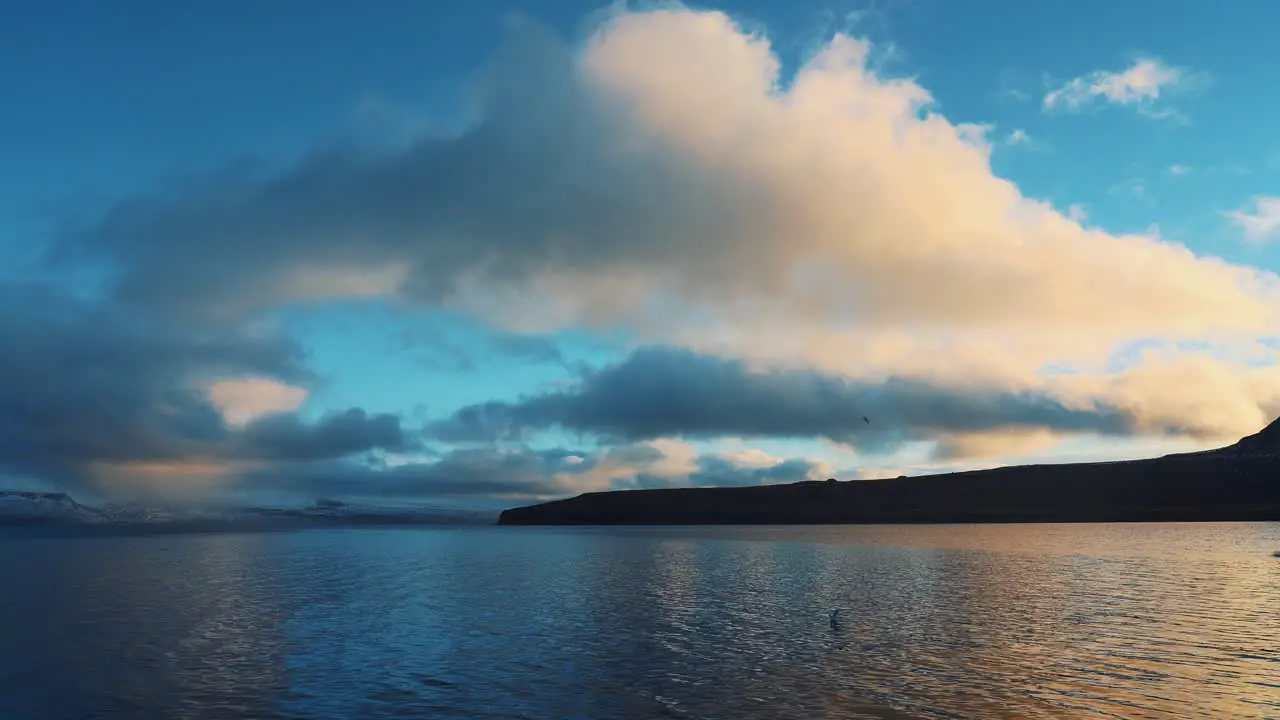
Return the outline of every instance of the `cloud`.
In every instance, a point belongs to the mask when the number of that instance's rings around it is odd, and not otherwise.
[[[1153,343],[1130,359],[1120,372],[1079,373],[1054,378],[1053,386],[1068,397],[1105,398],[1110,405],[1121,409],[1136,427],[1148,429],[1147,435],[1182,435],[1200,439],[1233,440],[1258,430],[1280,415],[1280,368],[1275,351],[1260,345],[1251,353],[1223,353],[1206,344],[1198,349]]]
[[[1229,329],[1253,333],[1275,320],[1275,277],[1149,238],[1087,230],[992,173],[983,132],[932,113],[929,93],[911,81],[879,77],[866,66],[869,44],[840,35],[785,81],[765,37],[745,34],[724,14],[666,10],[613,15],[574,52],[528,26],[517,30],[482,87],[482,119],[460,136],[426,136],[406,151],[370,155],[322,151],[275,177],[226,179],[212,189],[123,203],[92,232],[65,239],[60,257],[97,257],[114,269],[114,297],[187,317],[232,320],[281,304],[373,295],[447,307],[520,330],[623,325],[653,341],[678,342],[746,327],[854,338],[859,344],[895,342],[903,334],[924,338],[942,332],[985,345],[984,333],[1093,350],[1136,334],[1185,335]]]
[[[1191,83],[1200,84],[1204,79],[1203,74],[1190,72],[1185,69],[1168,65],[1155,58],[1138,58],[1127,68],[1121,71],[1095,71],[1083,76],[1077,77],[1050,91],[1043,97],[1043,107],[1047,110],[1079,110],[1099,102],[1115,105],[1135,107],[1141,113],[1154,117],[1166,117],[1174,115],[1174,111],[1157,108],[1158,101],[1170,92]]]
[[[806,458],[793,458],[776,462],[763,467],[738,465],[731,458],[711,456],[700,458],[698,471],[689,475],[688,484],[696,486],[717,486],[721,487],[749,485],[791,483],[809,480],[817,480],[828,474],[822,465]]]
[[[453,449],[435,460],[380,467],[343,461],[316,463],[286,469],[274,467],[244,475],[239,482],[247,490],[295,493],[306,497],[329,496],[401,498],[414,497],[532,500],[606,490],[691,486],[734,486],[822,479],[831,471],[820,463],[801,458],[777,458],[763,453],[753,462],[743,462],[733,455],[701,454],[685,443],[666,440],[625,445],[594,452],[584,450],[482,447]]]
[[[1169,166],[1168,173],[1172,176],[1184,176],[1190,173],[1192,169],[1190,166],[1181,164],[1174,164]]]
[[[216,380],[208,389],[209,400],[219,410],[228,426],[243,426],[255,419],[268,415],[295,411],[307,399],[308,391],[304,388],[296,387],[267,378],[252,377]]]
[[[1058,438],[1053,431],[1044,427],[1001,432],[971,432],[949,433],[941,439],[934,451],[933,458],[942,462],[978,458],[1005,457],[1024,454],[1051,447],[1057,444]]]
[[[1184,431],[1182,427],[1160,427],[1080,395],[1063,400],[1043,391],[936,385],[908,378],[891,378],[875,382],[859,382],[810,370],[752,370],[740,361],[697,354],[681,349],[655,347],[638,350],[621,362],[590,373],[575,386],[509,402],[496,401],[465,407],[430,429],[438,439],[456,442],[485,442],[523,439],[529,432],[553,428],[591,434],[611,442],[629,442],[674,436],[697,439],[728,437],[821,438],[870,449],[943,436],[956,456],[960,448],[989,448],[1011,444],[995,435],[1025,438],[1038,433],[1091,433],[1119,435]]]
[[[309,425],[289,412],[313,377],[303,366],[300,350],[285,338],[227,329],[191,328],[75,300],[38,288],[0,287],[0,307],[12,309],[0,314],[0,437],[0,473],[104,491],[118,482],[207,478],[231,473],[239,464],[264,459],[310,459],[405,445],[397,420],[366,416],[358,409]]]
[[[1031,137],[1026,131],[1019,129],[1015,129],[1007,136],[1005,143],[1010,146],[1027,144],[1031,142]]]
[[[238,462],[236,473],[350,470],[340,455],[413,446],[394,419],[353,410],[310,424],[290,414],[291,389],[311,386],[297,347],[249,331],[285,308],[352,298],[443,310],[493,325],[514,354],[550,359],[554,349],[525,338],[563,329],[617,329],[649,349],[585,378],[574,390],[467,409],[436,430],[460,438],[490,434],[494,428],[565,427],[617,439],[627,448],[672,434],[707,438],[727,433],[830,437],[858,444],[863,405],[884,420],[884,434],[935,440],[966,452],[1045,432],[1216,432],[1253,422],[1276,385],[1250,374],[1223,397],[1202,397],[1193,380],[1238,367],[1222,360],[1187,370],[1172,389],[1104,373],[1115,352],[1139,338],[1169,343],[1201,339],[1232,348],[1274,335],[1280,320],[1280,282],[1270,273],[1208,257],[1150,235],[1108,233],[1032,198],[991,171],[989,129],[946,119],[918,83],[873,71],[870,44],[839,34],[788,77],[763,33],[748,33],[722,13],[666,10],[612,13],[572,48],[531,24],[518,24],[477,89],[478,119],[462,131],[431,131],[378,148],[322,147],[279,174],[229,171],[123,201],[90,228],[63,234],[48,259],[54,270],[103,274],[102,302],[68,313],[63,326],[5,315],[0,341],[17,348],[10,419],[0,429],[0,464],[61,477],[91,478],[101,466],[207,469]],[[1173,83],[1147,70],[1091,79],[1084,94],[1153,111]],[[466,447],[437,471],[497,479],[510,462],[542,467],[542,456],[509,458]],[[615,483],[608,462],[627,478],[687,478],[717,469],[686,457],[681,468],[630,473],[633,462],[563,461]],[[444,476],[417,469],[379,468],[413,487],[448,487]],[[668,408],[625,380],[678,391]],[[1072,381],[1047,376],[1047,366],[1071,371]]]
[[[1255,196],[1251,200],[1252,210],[1241,209],[1224,213],[1232,222],[1242,229],[1246,240],[1253,243],[1264,243],[1280,238],[1280,197]]]
[[[528,449],[464,448],[451,451],[434,460],[383,466],[347,461],[316,462],[294,466],[273,465],[240,475],[239,487],[250,492],[282,492],[304,496],[410,498],[542,497],[563,494],[568,489],[557,481],[557,472],[577,467],[565,459],[571,455],[560,449],[538,450]]]
[[[453,442],[519,441],[548,428],[588,434],[607,442],[623,443],[662,438],[822,438],[868,451],[885,452],[908,442],[937,440],[937,457],[951,459],[1019,454],[1054,444],[1063,434],[1126,437],[1179,435],[1197,439],[1232,439],[1256,430],[1280,412],[1280,370],[1274,364],[1244,372],[1203,354],[1162,354],[1156,347],[1142,353],[1119,374],[1075,374],[1050,378],[1036,387],[1004,387],[978,383],[952,384],[893,377],[864,382],[811,370],[751,368],[739,360],[703,355],[676,348],[652,347],[638,350],[624,360],[586,374],[576,385],[508,402],[494,401],[464,407],[428,429],[437,439]]]
[[[342,457],[375,449],[391,452],[403,452],[417,449],[419,444],[403,430],[399,416],[386,413],[370,415],[360,408],[352,408],[341,412],[331,414],[314,423],[308,423],[291,413],[280,413],[266,416],[250,422],[239,439],[238,455],[255,459],[304,461]]]

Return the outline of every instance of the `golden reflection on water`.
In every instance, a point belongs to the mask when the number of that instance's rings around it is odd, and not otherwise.
[[[868,697],[899,711],[934,717],[1028,718],[1121,717],[1172,718],[1267,718],[1280,716],[1280,564],[1265,551],[1280,535],[1275,526],[1265,526],[1253,543],[1239,535],[1239,526],[1205,525],[1007,526],[967,527],[681,529],[663,541],[665,570],[651,578],[664,616],[685,638],[711,629],[689,619],[695,608],[718,608],[740,633],[754,633],[761,642],[712,631],[767,668],[778,688],[820,696],[828,718],[854,717],[857,704]],[[769,638],[781,626],[798,627],[787,615],[808,615],[811,634],[833,607],[845,607],[844,622],[811,660],[793,648],[788,661],[770,665]],[[718,600],[704,585],[715,582],[716,566],[689,558],[723,544],[737,532],[748,538],[735,553],[724,551],[720,567],[734,567],[735,600]],[[760,684],[744,681],[742,692],[760,694]]]

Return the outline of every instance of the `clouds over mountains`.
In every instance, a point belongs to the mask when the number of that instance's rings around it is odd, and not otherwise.
[[[251,334],[239,329],[191,328],[35,290],[6,289],[0,317],[0,431],[0,473],[76,485],[106,478],[118,482],[145,481],[150,474],[185,476],[222,475],[229,465],[262,461],[304,461],[334,458],[377,449],[401,452],[421,441],[407,435],[394,415],[370,415],[356,408],[308,422],[272,407],[237,417],[232,406],[245,407],[245,400],[219,407],[217,392],[210,392],[221,378],[256,377],[259,391],[312,381],[299,349],[286,338]]]
[[[0,430],[0,465],[13,472],[89,481],[155,467],[213,468],[210,473],[275,482],[445,492],[460,482],[506,494],[524,486],[540,493],[610,483],[761,481],[821,472],[809,461],[782,459],[761,467],[669,447],[651,462],[609,454],[670,438],[817,437],[871,451],[907,440],[937,440],[942,457],[990,455],[1067,433],[1227,435],[1249,433],[1280,406],[1273,350],[1258,341],[1275,336],[1280,318],[1280,282],[1269,273],[1204,257],[1161,239],[1087,228],[992,173],[985,131],[933,113],[927,91],[912,81],[879,76],[867,66],[868,44],[839,35],[787,78],[764,36],[746,32],[722,14],[667,10],[612,14],[576,48],[521,24],[482,82],[479,121],[459,134],[426,134],[409,145],[379,152],[322,149],[280,174],[227,173],[119,204],[94,227],[65,237],[49,260],[59,270],[95,269],[108,279],[94,303],[14,295],[0,324],[0,344],[23,349],[5,359],[9,426]],[[365,453],[422,453],[423,433],[355,407],[312,422],[295,413],[311,382],[301,349],[261,330],[263,317],[281,307],[354,299],[389,301],[458,312],[521,333],[574,328],[622,329],[648,347],[561,390],[466,407],[430,428],[429,443],[507,442],[550,428],[583,433],[606,445],[568,464],[530,448],[436,447],[434,459],[390,466],[344,463]],[[1149,355],[1118,369],[1109,364],[1118,350],[1138,339],[1175,349],[1190,341],[1211,341],[1210,351]],[[208,391],[220,381],[244,379],[237,406],[261,408],[233,414]]]

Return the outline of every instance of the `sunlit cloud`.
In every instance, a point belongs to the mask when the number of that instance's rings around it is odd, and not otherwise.
[[[220,411],[228,425],[242,427],[257,418],[276,413],[293,412],[301,406],[309,394],[307,389],[286,384],[270,378],[237,378],[213,381],[208,388],[209,397],[214,406]]]

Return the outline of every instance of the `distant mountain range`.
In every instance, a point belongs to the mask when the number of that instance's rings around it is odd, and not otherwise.
[[[164,532],[279,529],[330,526],[480,524],[492,524],[496,513],[421,506],[385,506],[352,504],[323,498],[311,506],[299,507],[240,506],[214,509],[202,508],[116,504],[99,506],[84,505],[66,493],[0,490],[0,526],[19,526],[77,530],[87,532],[143,531]]]
[[[508,525],[570,524],[770,524],[1185,521],[1280,520],[1280,423],[1279,419],[1261,431],[1225,448],[1132,461],[1014,466],[988,470],[876,480],[799,482],[795,484],[718,488],[684,488],[603,492],[503,511],[498,523]]]

